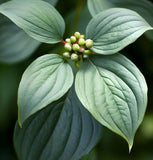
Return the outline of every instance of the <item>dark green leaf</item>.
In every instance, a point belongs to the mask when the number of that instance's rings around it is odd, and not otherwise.
[[[58,0],[43,0],[49,3],[54,6],[57,4]]]
[[[7,63],[15,63],[23,60],[29,57],[36,49],[39,45],[40,43],[37,41],[28,36],[25,32],[20,29],[9,20],[5,17],[0,15],[0,53],[0,62]]]
[[[147,99],[147,86],[145,80],[143,76],[133,63],[125,57],[119,54],[109,56],[95,56],[88,60],[84,63],[81,69],[76,76],[75,86],[76,92],[79,98],[82,103],[97,120],[102,124],[121,136],[127,140],[130,150],[133,144],[133,140],[135,133],[143,118],[146,109]]]
[[[17,107],[16,103],[17,93],[18,85],[20,80],[21,70],[21,65],[20,67],[16,66],[6,66],[0,65],[0,131],[1,129],[0,133],[5,127],[6,130],[9,126],[10,128],[10,124],[12,120],[12,119],[16,117]]]
[[[25,121],[22,128],[19,128],[18,124],[16,124],[14,136],[14,142],[16,151],[19,159],[22,160],[77,160],[90,151],[100,138],[101,132],[101,126],[90,114],[82,105],[78,99],[76,95],[74,90],[71,90],[67,97],[65,96],[59,100],[51,104],[44,109],[35,114]]]
[[[152,28],[144,19],[135,12],[131,10],[128,9],[114,8],[102,12],[95,16],[89,23],[86,30],[86,36],[94,41],[94,44],[92,50],[98,54],[105,54],[103,55],[113,54],[117,52],[133,42],[138,38],[146,31],[151,30]]]
[[[50,43],[56,43],[60,41],[61,40],[64,33],[65,27],[65,23],[63,19],[53,6],[43,1],[39,0],[28,0],[24,1],[18,0],[12,0],[12,1],[4,3],[5,4],[0,5],[0,12],[4,15],[8,17],[10,19],[17,25],[21,28],[28,34],[35,39],[41,42]]]
[[[45,107],[52,102],[59,99],[61,97],[66,93],[71,86],[73,82],[73,75],[71,67],[62,59],[62,57],[56,54],[48,54],[50,55],[45,55],[37,59],[28,67],[24,73],[20,83],[18,94],[19,115],[18,116],[20,125],[31,115],[38,111],[39,110]]]

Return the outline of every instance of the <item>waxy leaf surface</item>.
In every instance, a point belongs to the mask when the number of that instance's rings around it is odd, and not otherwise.
[[[145,80],[143,76],[133,63],[125,57],[119,54],[109,56],[94,56],[89,60],[84,63],[80,71],[76,74],[75,86],[76,92],[79,98],[82,103],[89,111],[99,122],[124,138],[125,138],[129,145],[129,149],[131,149],[133,142],[134,135],[143,118],[146,109],[147,99],[147,86]]]
[[[82,105],[78,99],[73,88],[68,94],[57,101],[50,104],[44,109],[31,116],[29,119],[27,119],[23,125],[22,129],[16,124],[14,136],[14,143],[17,154],[20,160],[33,160],[31,159],[38,160],[77,160],[89,152],[98,141],[100,137],[101,133],[101,126],[92,116]]]
[[[41,42],[50,43],[56,43],[60,41],[61,40],[65,30],[65,23],[63,19],[56,9],[53,6],[46,2],[39,0],[28,0],[24,1],[20,0],[13,0],[0,5],[0,13],[1,13],[6,16],[10,19],[18,26],[21,28],[28,34],[35,39]]]
[[[152,3],[148,0],[88,0],[88,7],[90,12],[92,16],[94,16],[102,11],[106,10],[106,9],[119,7],[124,8],[130,9],[135,11],[141,15],[152,27],[153,25],[153,3]],[[153,40],[153,31],[149,31],[145,33],[147,37]]]
[[[105,11],[101,12],[92,19],[89,23],[86,30],[86,36],[94,41],[94,46],[93,44],[92,50],[96,53],[105,55],[112,54],[116,53],[128,45],[132,43],[138,38],[145,32],[152,29],[152,27],[139,15],[135,12],[131,10],[127,9],[115,8],[111,9],[109,9]]]
[[[65,62],[64,61],[61,56],[54,54],[49,54],[38,58],[27,68],[22,77],[19,87],[18,96],[19,114],[18,116],[20,125],[31,115],[38,111],[39,110],[45,107],[52,102],[59,99],[60,98],[66,93],[71,86],[73,82],[73,75],[71,67]]]

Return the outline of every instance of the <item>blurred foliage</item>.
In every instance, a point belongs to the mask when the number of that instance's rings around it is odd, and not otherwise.
[[[126,143],[123,139],[105,128],[104,129],[101,140],[90,153],[86,156],[81,159],[84,160],[153,160],[153,97],[153,42],[144,36],[143,36],[134,43],[122,50],[121,53],[128,57],[131,61],[132,60],[141,71],[145,77],[148,85],[148,105],[144,120],[137,133],[135,139],[134,146],[130,154],[128,152],[128,147]],[[41,44],[40,46],[29,59],[26,60],[17,64],[8,65],[0,64],[0,160],[17,160],[13,146],[12,138],[14,126],[17,119],[17,91],[20,79],[25,69],[33,60],[42,55],[48,53],[53,53],[55,52],[61,54],[63,51],[63,44],[58,44],[55,48],[55,45]],[[76,31],[80,31],[84,35],[86,26],[91,18],[91,17],[87,8],[85,0],[81,0],[77,1],[60,0],[57,4],[56,8],[59,11],[66,21],[66,32],[64,37],[68,37]],[[0,2],[2,4],[2,0]]]

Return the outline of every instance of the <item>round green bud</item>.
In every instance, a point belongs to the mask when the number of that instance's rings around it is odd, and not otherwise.
[[[75,32],[74,35],[78,40],[80,37],[80,33],[79,32]]]
[[[84,53],[83,52],[86,50],[82,47],[80,47],[80,52]]]
[[[63,55],[64,58],[70,58],[70,53],[68,52],[64,52]]]
[[[90,50],[84,50],[84,52],[83,53],[87,55],[91,55],[92,53],[92,51]]]
[[[73,44],[73,50],[75,51],[79,51],[80,50],[80,46],[77,44]]]
[[[87,39],[86,42],[86,46],[87,48],[91,48],[93,45],[93,40],[89,39]]]
[[[75,61],[75,65],[78,69],[80,66],[80,62],[78,60],[76,63]]]
[[[79,37],[84,39],[85,37],[85,35],[79,35],[81,36]]]
[[[75,43],[76,41],[76,37],[74,36],[72,36],[70,37],[71,43]]]
[[[82,46],[83,45],[85,44],[85,39],[81,38],[80,38],[78,42],[78,44]]]
[[[67,43],[64,45],[64,47],[65,49],[70,52],[72,49],[72,48],[71,44]]]
[[[65,41],[68,43],[71,43],[70,37],[69,39],[68,37]]]
[[[88,57],[88,55],[83,55],[83,58],[87,59]]]
[[[78,61],[79,56],[75,53],[72,53],[71,58],[72,61]]]

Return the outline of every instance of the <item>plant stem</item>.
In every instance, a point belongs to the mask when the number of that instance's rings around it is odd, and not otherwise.
[[[76,13],[74,19],[73,27],[71,28],[73,28],[73,32],[75,32],[77,27],[80,15],[80,13],[84,4],[86,1],[87,0],[80,0],[76,9]]]

